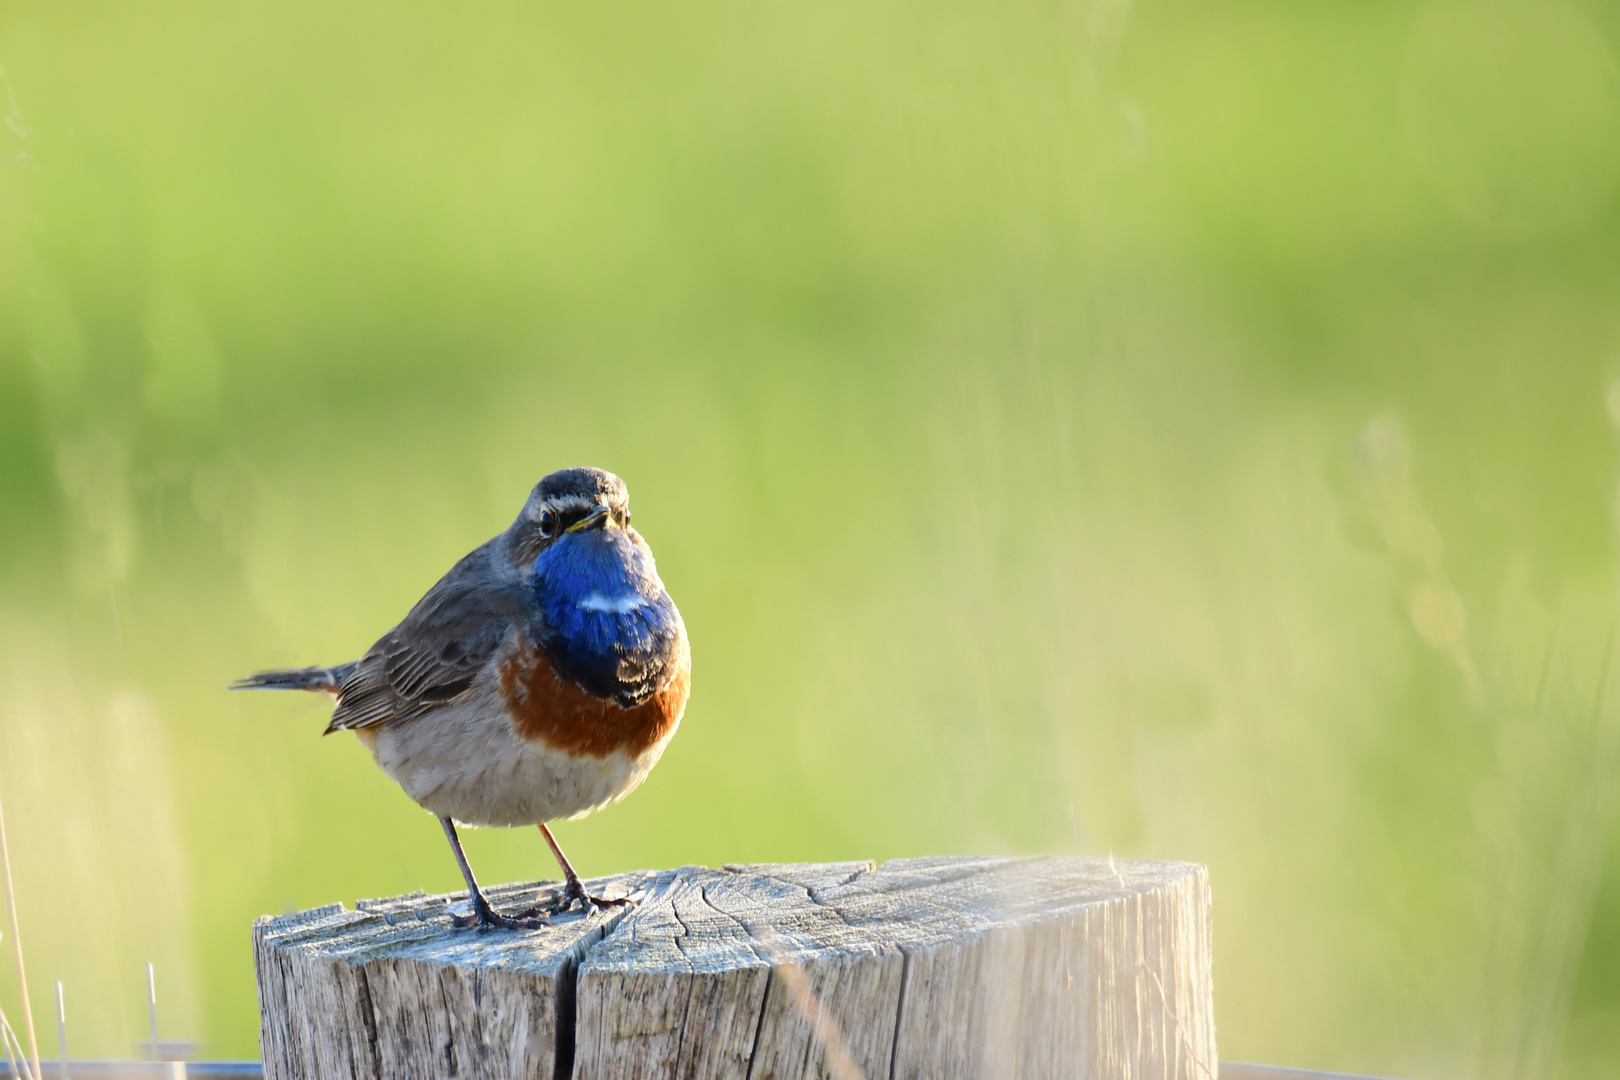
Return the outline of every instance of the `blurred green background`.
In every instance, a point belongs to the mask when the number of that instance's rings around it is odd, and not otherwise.
[[[1609,1077],[1620,1071],[1620,701],[1608,675],[1616,647],[1620,390],[1620,8],[1594,3],[1104,0],[764,3],[19,2],[0,9],[0,772],[36,1014],[51,1049],[50,981],[65,981],[73,1054],[124,1056],[145,1033],[143,962],[155,962],[164,1034],[229,1058],[257,1052],[248,924],[258,913],[460,883],[440,833],[346,737],[320,739],[327,707],[314,697],[226,694],[228,679],[265,666],[349,660],[370,644],[460,555],[505,526],[542,473],[585,462],[620,472],[694,638],[695,692],[681,733],[648,784],[624,804],[558,831],[584,873],[726,861],[1051,851],[1200,860],[1212,867],[1221,1056],[1414,1078]],[[542,840],[527,830],[472,835],[472,862],[489,882],[553,874]]]

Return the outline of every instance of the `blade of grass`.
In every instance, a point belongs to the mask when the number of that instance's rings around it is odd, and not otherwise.
[[[4,1012],[0,1008],[0,1038],[4,1041],[7,1057],[12,1064],[12,1075],[23,1080],[34,1080],[36,1073],[30,1068],[20,1040]],[[21,1069],[17,1069],[17,1061],[13,1059],[13,1049],[15,1049],[15,1059],[20,1059]]]
[[[66,1030],[64,991],[63,983],[58,979],[55,983],[55,999],[58,1030],[60,1067],[59,1072],[59,1080],[68,1080],[69,1075]]]
[[[0,1043],[3,1043],[5,1055],[12,1077],[19,1077],[23,1074],[19,1071],[16,1058],[13,1052],[10,1038],[4,1033],[10,1029],[9,1023],[5,1018],[3,1010],[0,1010]]]
[[[28,992],[11,868],[4,825],[3,806],[0,806],[0,867],[3,871],[6,897],[24,1021],[29,1037],[29,1049],[33,1075],[37,1077],[40,1073],[40,1062],[34,1024]]]
[[[160,1059],[156,998],[155,989],[155,971],[153,962],[147,962],[146,967],[149,1018],[150,1042],[150,1058],[155,1061]]]

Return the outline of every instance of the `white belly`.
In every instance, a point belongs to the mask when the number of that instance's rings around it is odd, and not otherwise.
[[[658,760],[678,724],[660,741],[635,758],[621,748],[603,758],[569,754],[518,736],[504,713],[488,708],[487,701],[451,704],[404,724],[357,732],[370,746],[378,765],[424,808],[470,826],[524,826],[557,819],[582,817],[627,795],[642,782]]]

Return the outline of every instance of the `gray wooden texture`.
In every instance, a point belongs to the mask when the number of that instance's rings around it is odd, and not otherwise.
[[[465,894],[402,897],[260,919],[253,928],[266,1077],[437,1080],[441,1078],[855,1080],[1100,1078],[1215,1080],[1209,888],[1205,869],[1194,864],[1059,858],[940,858],[867,863],[730,866],[633,873],[589,882],[593,893],[636,898],[636,907],[555,917],[553,929],[528,932],[455,930],[446,909],[465,910]],[[528,906],[554,885],[534,882],[489,890],[504,911]]]

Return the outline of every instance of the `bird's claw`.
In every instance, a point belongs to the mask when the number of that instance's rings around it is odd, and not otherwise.
[[[491,928],[514,930],[535,930],[547,928],[551,925],[540,908],[532,908],[511,916],[503,915],[491,908],[475,905],[473,911],[463,915],[452,914],[452,925],[457,928],[474,928],[480,930]]]
[[[554,901],[549,910],[550,914],[561,914],[574,909],[576,905],[588,916],[608,908],[625,906],[632,907],[636,906],[636,902],[628,897],[606,899],[589,894],[577,879],[568,882],[563,889],[561,897]]]

